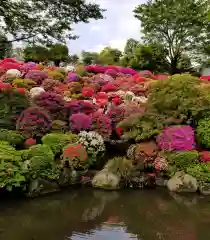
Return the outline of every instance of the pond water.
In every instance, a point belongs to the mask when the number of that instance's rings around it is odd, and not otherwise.
[[[164,190],[138,191],[135,190],[111,192],[91,189],[86,189],[68,190],[68,191],[34,199],[30,199],[6,201],[0,201],[0,240],[84,240],[88,239],[95,240],[158,240],[206,240],[210,239],[210,198],[189,194],[185,195],[171,194]]]

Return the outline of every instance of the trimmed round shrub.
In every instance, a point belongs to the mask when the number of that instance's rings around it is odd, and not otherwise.
[[[0,89],[0,128],[9,129],[13,130],[14,128],[15,130],[16,121],[24,109],[25,109],[29,106],[29,102],[26,96],[23,94],[19,92],[12,89],[4,90],[5,89]]]
[[[1,162],[11,162],[11,163],[19,165],[19,164],[22,160],[21,155],[13,146],[9,145],[9,142],[4,141],[0,141],[0,158]]]
[[[23,135],[20,133],[19,132],[5,129],[0,129],[0,141],[5,141],[14,146],[19,145],[23,143],[25,139]]]
[[[38,84],[36,85],[41,85],[44,79],[48,78],[48,74],[46,72],[38,70],[31,70],[26,74],[25,78],[30,79],[36,82]]]
[[[48,168],[52,168],[52,164],[54,164],[54,155],[50,147],[46,145],[43,145],[39,144],[37,145],[32,146],[28,149],[27,156],[26,155],[28,161],[29,159],[29,165],[32,171],[33,172],[31,173],[36,172],[38,175],[41,170],[45,170]]]
[[[69,72],[65,80],[65,84],[66,83],[76,82],[79,81],[80,77],[75,73],[71,72]]]
[[[108,140],[110,138],[112,131],[112,123],[110,118],[106,115],[102,113],[101,113],[96,112],[91,115],[92,121],[92,130],[100,134],[104,139]]]
[[[190,166],[186,169],[186,173],[187,173],[192,176],[196,178],[196,179],[199,183],[200,184],[205,185],[205,183],[210,183],[210,165],[208,163],[204,164],[206,163],[203,163],[199,164],[195,164]]]
[[[198,121],[197,132],[197,134],[199,138],[200,143],[205,146],[205,147],[210,148],[210,118],[208,117],[205,118]]]
[[[123,120],[124,118],[124,113],[125,113],[124,109],[120,106],[115,106],[111,107],[108,111],[107,116],[111,119],[113,127],[117,126],[115,125],[117,124]]]
[[[170,165],[172,165],[176,167],[176,171],[186,171],[186,169],[194,164],[198,164],[199,162],[199,153],[195,150],[191,150],[193,151],[176,152],[167,154],[166,153],[167,159]]]
[[[12,82],[12,86],[15,88],[24,88],[28,90],[29,90],[34,87],[36,86],[36,82],[30,79],[25,79],[17,78],[19,79],[14,79]]]
[[[159,147],[163,150],[174,151],[182,151],[193,150],[195,147],[194,133],[193,129],[189,126],[183,126],[179,125],[181,126],[172,126],[165,129],[163,131],[157,138],[157,143]]]
[[[44,135],[51,129],[52,121],[49,115],[43,110],[37,107],[32,107],[25,109],[20,116],[18,120],[16,125],[16,129],[22,132],[24,136],[29,137],[27,138],[34,137],[41,137]]]
[[[44,144],[48,146],[49,146],[54,153],[55,154],[61,153],[63,148],[67,145],[70,144],[76,143],[78,139],[77,135],[69,133],[51,133],[46,135],[42,138],[43,145]]]
[[[55,93],[49,92],[43,92],[38,96],[36,96],[33,100],[35,104],[39,107],[41,107],[46,110],[53,115],[54,115],[61,111],[62,108],[63,110],[64,105],[64,101],[61,95]]]
[[[83,145],[79,144],[69,144],[63,148],[63,153],[61,157],[62,158],[61,162],[63,166],[67,166],[76,169],[80,168],[84,169],[87,169],[89,166],[89,164],[87,160],[87,154],[85,149]]]
[[[73,132],[77,132],[89,130],[91,129],[92,119],[87,115],[82,113],[79,113],[75,114],[71,114],[73,115],[69,118],[70,130]]]

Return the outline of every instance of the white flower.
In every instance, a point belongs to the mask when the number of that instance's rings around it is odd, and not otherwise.
[[[15,69],[11,69],[6,72],[6,77],[11,78],[16,78],[21,77],[21,72],[19,70]]]
[[[43,91],[44,92],[46,91],[41,87],[35,87],[30,90],[30,94],[31,98],[33,98],[40,95]]]

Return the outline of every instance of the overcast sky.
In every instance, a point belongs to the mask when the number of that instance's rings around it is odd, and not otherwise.
[[[88,51],[99,51],[105,47],[105,46],[109,46],[123,50],[125,43],[128,38],[133,38],[140,41],[140,21],[134,18],[133,9],[138,5],[142,3],[146,2],[146,0],[90,0],[88,1],[97,2],[103,8],[108,9],[104,14],[105,19],[101,20],[93,20],[86,24],[79,24],[74,26],[75,34],[80,36],[79,39],[73,41],[69,41],[68,45],[71,53],[79,53],[83,50]]]

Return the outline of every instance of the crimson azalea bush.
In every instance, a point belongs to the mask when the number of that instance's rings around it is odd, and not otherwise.
[[[72,114],[72,115],[69,119],[70,130],[73,132],[77,132],[89,130],[91,129],[92,120],[91,117],[83,113],[75,113],[77,114]]]
[[[39,107],[41,107],[48,111],[53,116],[57,114],[63,109],[64,105],[64,101],[62,97],[58,94],[51,92],[42,92],[40,95],[36,96],[33,100],[35,104]]]
[[[51,129],[52,121],[50,117],[47,113],[47,112],[40,108],[36,107],[29,107],[23,111],[17,121],[16,128],[18,131],[22,132],[23,135],[29,138],[31,137],[32,138],[41,137],[44,135]]]
[[[172,126],[163,130],[163,131],[157,138],[157,143],[159,147],[163,150],[174,151],[182,151],[193,150],[195,147],[195,141],[194,130],[189,126]]]
[[[106,115],[101,113],[96,112],[91,115],[92,121],[92,131],[94,131],[98,133],[106,140],[108,140],[110,138],[112,131],[112,123],[110,118]]]
[[[120,106],[114,106],[110,108],[107,114],[110,119],[111,119],[113,127],[114,127],[120,122],[124,119],[124,112],[125,112],[123,108]]]

